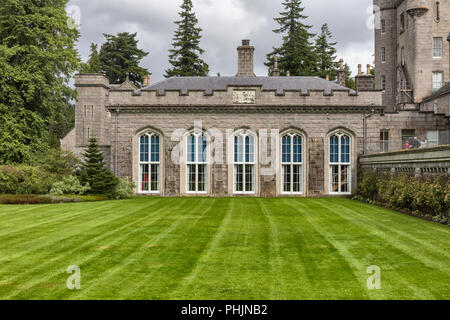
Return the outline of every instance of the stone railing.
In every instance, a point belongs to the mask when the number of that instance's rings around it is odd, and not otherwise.
[[[436,176],[445,175],[450,176],[450,146],[442,146],[438,147],[417,149],[369,155],[361,156],[359,159],[360,168],[364,171],[370,171],[382,173],[390,173],[395,174],[400,173],[404,173],[417,176]]]

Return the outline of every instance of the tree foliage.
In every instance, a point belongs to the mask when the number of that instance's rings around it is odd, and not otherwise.
[[[101,195],[113,195],[119,182],[118,178],[109,170],[106,168],[103,153],[99,149],[96,138],[89,139],[89,144],[85,152],[83,153],[84,161],[81,167],[80,174],[80,181],[83,185],[88,184],[91,188],[89,192],[90,194]]]
[[[98,50],[98,45],[93,43],[92,42],[90,49],[90,54],[89,59],[87,63],[82,63],[80,72],[85,74],[92,73],[100,73],[101,71],[101,67],[100,56]]]
[[[145,75],[150,74],[148,70],[139,66],[142,59],[148,55],[149,53],[138,48],[138,41],[136,38],[137,33],[131,34],[127,32],[117,33],[116,37],[115,35],[104,34],[106,41],[102,46],[100,50],[100,59],[101,69],[108,77],[111,83],[116,84],[123,83],[129,76],[129,80],[137,87],[141,87],[144,79]]]
[[[47,149],[52,134],[58,134],[50,129],[58,122],[59,112],[67,107],[75,97],[75,92],[69,85],[69,80],[73,74],[79,67],[79,59],[75,44],[79,37],[79,32],[68,24],[68,18],[65,10],[68,0],[41,1],[35,0],[3,0],[0,9],[0,163],[24,162],[30,159],[34,152]],[[62,136],[55,136],[52,140],[56,140]]]
[[[355,80],[352,76],[352,73],[350,68],[348,64],[346,63],[345,62],[344,68],[346,83],[346,87],[353,89],[357,88],[356,87]]]
[[[316,38],[315,45],[315,51],[317,58],[317,75],[325,79],[328,74],[331,81],[336,80],[337,76],[338,63],[336,60],[336,55],[337,51],[335,47],[338,44],[335,42],[331,42],[332,35],[327,24],[323,24],[321,28],[321,34]]]
[[[182,76],[207,76],[209,72],[209,65],[199,57],[205,52],[199,45],[200,43],[202,29],[197,27],[198,21],[193,10],[192,0],[183,0],[181,7],[180,20],[175,22],[178,26],[173,39],[173,49],[170,50],[169,61],[173,68],[167,69],[165,77]]]
[[[304,23],[308,17],[303,14],[302,0],[285,0],[283,4],[285,11],[280,13],[280,17],[274,19],[281,26],[272,32],[283,35],[282,44],[279,48],[274,47],[272,52],[267,55],[268,61],[265,66],[273,66],[274,55],[278,57],[278,64],[281,75],[286,75],[288,70],[292,76],[308,76],[316,74],[317,63],[317,59],[314,51],[314,47],[311,41],[314,35],[308,31],[312,27]]]

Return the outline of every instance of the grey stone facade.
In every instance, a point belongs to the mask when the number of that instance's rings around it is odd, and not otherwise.
[[[158,192],[143,194],[155,194],[167,196],[191,195],[216,196],[231,196],[238,195],[234,189],[235,177],[233,133],[245,132],[255,137],[254,192],[245,195],[269,197],[284,196],[282,188],[282,145],[280,141],[284,133],[294,133],[302,137],[301,192],[298,196],[335,195],[332,185],[332,170],[330,150],[330,136],[337,134],[344,134],[349,137],[349,168],[348,191],[341,194],[351,194],[356,191],[358,157],[364,154],[401,150],[405,132],[421,138],[430,130],[449,130],[449,109],[445,104],[447,93],[428,97],[419,104],[406,104],[400,109],[390,100],[394,98],[373,87],[374,76],[358,72],[356,92],[336,83],[314,77],[255,77],[253,71],[253,48],[246,40],[238,49],[238,73],[236,77],[199,77],[171,78],[159,83],[138,90],[128,81],[120,85],[111,85],[104,75],[77,75],[75,81],[78,93],[75,128],[61,144],[79,155],[89,137],[97,137],[111,169],[118,176],[134,181],[138,186],[136,193],[140,193],[140,139],[144,134],[151,133],[160,136],[160,175]],[[185,134],[198,130],[208,136],[208,159],[204,174],[206,178],[206,192],[199,194],[188,192],[187,155]],[[381,67],[376,71],[378,81],[381,72],[396,70],[395,63],[388,66]],[[388,143],[381,149],[380,136],[381,131],[388,132]],[[436,99],[442,107],[430,109],[430,103]],[[339,83],[346,83],[342,74]],[[384,1],[384,11],[388,10]],[[346,179],[343,174],[339,179]]]

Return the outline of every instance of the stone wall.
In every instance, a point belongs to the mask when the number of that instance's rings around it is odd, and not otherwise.
[[[363,171],[370,171],[396,174],[399,173],[405,173],[418,177],[437,176],[446,175],[450,176],[450,146],[442,146],[433,148],[419,149],[397,152],[388,153],[373,155],[361,156],[359,160],[359,165]]]

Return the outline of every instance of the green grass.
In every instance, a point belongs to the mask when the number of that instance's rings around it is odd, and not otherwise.
[[[0,299],[450,299],[450,228],[351,200],[332,198],[321,199],[191,198],[140,198],[132,200],[48,205],[0,206]],[[74,264],[81,268],[81,291],[71,291],[66,288],[67,267]],[[367,289],[367,266],[376,265],[381,268],[381,290]]]

